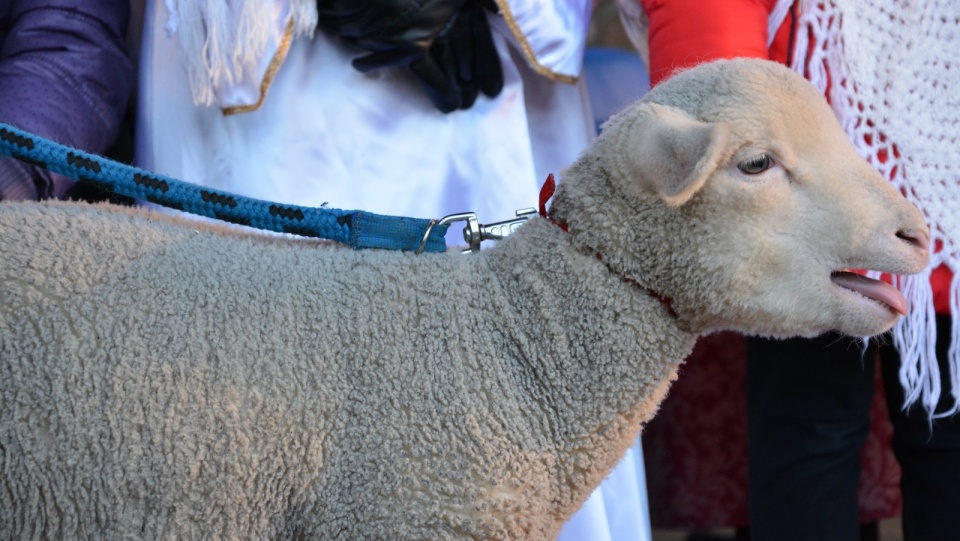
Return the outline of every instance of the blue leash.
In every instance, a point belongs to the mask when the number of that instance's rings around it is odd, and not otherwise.
[[[104,191],[154,203],[169,208],[254,228],[309,237],[323,238],[347,244],[357,249],[368,248],[409,251],[446,252],[445,234],[449,226],[434,220],[379,215],[368,212],[284,205],[210,189],[153,173],[63,145],[0,122],[0,153],[94,186]]]

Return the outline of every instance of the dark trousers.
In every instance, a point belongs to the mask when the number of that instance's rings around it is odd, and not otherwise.
[[[875,340],[864,354],[859,341],[830,334],[813,339],[771,340],[748,338],[747,356],[748,476],[751,538],[755,541],[857,541],[860,536],[857,495],[860,470],[859,456],[870,427],[869,410],[873,396],[876,352]],[[904,472],[901,485],[904,504],[903,521],[905,541],[960,540],[960,421],[952,418],[934,421],[931,432],[926,412],[917,407],[902,412],[903,392],[898,379],[899,357],[891,345],[880,347],[882,373],[894,430],[893,450]],[[944,383],[941,409],[952,400],[944,361],[950,338],[950,317],[938,317],[938,351]]]

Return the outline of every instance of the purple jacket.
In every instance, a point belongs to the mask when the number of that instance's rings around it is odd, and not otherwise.
[[[0,120],[23,129],[68,145],[101,154],[114,140],[131,90],[133,71],[126,50],[124,37],[129,17],[129,0],[0,0]],[[62,196],[73,183],[67,179],[5,157],[0,157],[0,199],[36,199]]]

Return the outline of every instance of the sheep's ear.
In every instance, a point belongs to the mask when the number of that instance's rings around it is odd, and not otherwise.
[[[626,167],[631,178],[639,179],[646,189],[657,193],[671,206],[682,206],[703,186],[706,180],[717,168],[727,142],[729,127],[722,123],[707,123],[696,120],[680,109],[646,102],[640,106],[638,122],[634,124],[627,148],[623,148]]]

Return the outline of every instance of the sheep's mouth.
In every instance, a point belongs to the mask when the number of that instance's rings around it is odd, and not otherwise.
[[[847,271],[836,271],[831,274],[831,281],[836,285],[882,305],[887,309],[902,315],[907,314],[907,301],[900,291],[885,282]]]

